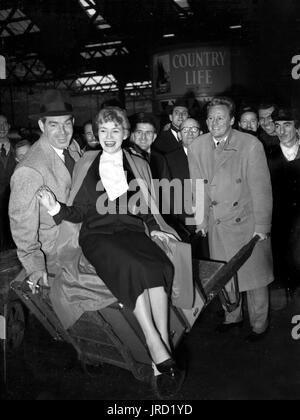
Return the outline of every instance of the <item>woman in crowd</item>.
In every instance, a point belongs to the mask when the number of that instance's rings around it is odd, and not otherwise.
[[[159,372],[176,380],[179,373],[171,353],[168,326],[168,297],[173,281],[174,269],[169,259],[162,250],[151,238],[158,238],[167,243],[174,233],[163,221],[159,214],[152,215],[149,209],[149,201],[147,201],[147,211],[137,211],[137,206],[132,206],[130,200],[137,191],[132,186],[132,181],[136,181],[143,192],[143,188],[138,179],[142,177],[149,192],[151,181],[148,165],[141,157],[132,155],[121,148],[123,141],[126,137],[127,118],[124,112],[116,106],[100,110],[96,120],[102,150],[98,152],[88,152],[95,156],[73,202],[73,206],[68,207],[64,204],[57,202],[53,193],[46,186],[39,190],[38,197],[40,201],[54,218],[58,225],[64,220],[74,223],[82,223],[79,238],[79,243],[85,256],[95,268],[98,275],[118,300],[133,311],[144,333],[150,355]]]

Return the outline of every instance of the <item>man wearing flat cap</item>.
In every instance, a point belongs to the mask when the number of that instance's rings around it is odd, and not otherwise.
[[[274,122],[276,133],[280,142],[278,145],[274,145],[269,151],[268,160],[271,176],[274,203],[273,206],[272,229],[272,244],[274,259],[274,272],[276,280],[281,284],[292,291],[298,286],[300,277],[300,266],[299,262],[300,242],[299,220],[300,210],[300,160],[299,133],[300,123],[299,118],[294,110],[290,108],[280,108],[272,113],[272,118]]]
[[[11,179],[11,194],[9,206],[9,212],[12,234],[17,247],[18,256],[29,277],[31,288],[35,294],[37,284],[41,280],[46,286],[48,282],[48,274],[55,271],[55,245],[59,230],[50,214],[40,205],[35,195],[41,186],[46,185],[52,189],[59,201],[66,202],[71,186],[71,177],[75,162],[81,157],[74,147],[70,146],[73,134],[73,126],[74,122],[72,105],[65,102],[60,91],[51,90],[44,93],[40,109],[40,113],[30,117],[37,119],[42,134],[40,138],[33,146],[25,158],[17,167]]]

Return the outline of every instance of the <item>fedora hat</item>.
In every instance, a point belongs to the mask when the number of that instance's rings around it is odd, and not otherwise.
[[[296,114],[296,110],[292,108],[288,107],[281,107],[283,108],[278,108],[274,111],[273,112],[271,116],[273,121],[294,121],[298,120],[298,118]]]
[[[43,95],[41,101],[40,107],[40,111],[38,114],[34,114],[29,116],[30,119],[38,119],[46,117],[62,116],[69,115],[73,116],[73,109],[72,105],[66,102],[63,97],[61,91],[57,90],[47,90]]]

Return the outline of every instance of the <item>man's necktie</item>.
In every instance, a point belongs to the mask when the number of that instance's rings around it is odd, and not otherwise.
[[[6,150],[4,146],[4,144],[2,144],[1,151],[1,156],[2,158],[6,158]]]
[[[72,176],[74,167],[75,166],[75,162],[73,158],[71,156],[68,149],[64,149],[63,153],[64,155],[65,161],[65,165],[67,168],[71,176]]]
[[[182,140],[181,139],[179,132],[180,134],[180,129],[179,129],[172,124],[171,123],[171,128],[176,134],[177,140],[178,142]]]

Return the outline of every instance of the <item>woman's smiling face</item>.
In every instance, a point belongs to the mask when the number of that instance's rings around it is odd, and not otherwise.
[[[123,126],[113,121],[109,121],[107,122],[103,122],[99,125],[98,130],[99,140],[102,147],[105,152],[112,154],[118,152],[121,148],[123,140],[125,140],[126,136],[126,132],[123,127]]]

